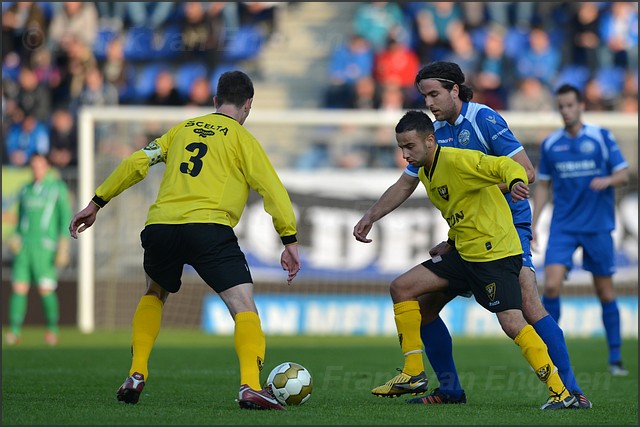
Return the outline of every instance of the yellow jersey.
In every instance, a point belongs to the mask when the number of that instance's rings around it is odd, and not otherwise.
[[[166,167],[156,200],[149,208],[146,224],[218,223],[234,227],[239,221],[252,187],[263,199],[265,211],[272,216],[274,226],[285,244],[296,243],[296,219],[288,193],[259,142],[235,119],[220,113],[211,114],[186,120],[171,129],[166,133],[125,159],[97,189],[94,201],[100,207],[125,190],[145,178],[150,166],[164,161]]]
[[[525,169],[515,161],[505,156],[491,156],[480,151],[438,146],[430,170],[420,167],[418,175],[432,203],[440,211],[450,228],[448,234],[463,259],[470,262],[483,262],[495,260],[523,253],[519,237],[513,223],[511,210],[497,183],[506,182],[510,188],[518,181],[528,182]],[[526,199],[517,203],[529,203]]]

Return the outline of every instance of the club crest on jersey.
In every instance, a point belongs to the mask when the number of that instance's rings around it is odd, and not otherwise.
[[[468,144],[470,140],[470,133],[468,130],[464,129],[465,130],[462,130],[458,136],[458,141],[460,145],[464,146],[468,145]]]
[[[580,146],[580,152],[584,154],[588,154],[594,152],[595,148],[595,144],[591,141],[584,141]]]
[[[438,193],[443,199],[448,201],[449,199],[448,187],[446,185],[444,186],[437,187],[437,189]]]

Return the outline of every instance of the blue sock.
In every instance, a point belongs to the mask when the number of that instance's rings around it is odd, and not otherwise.
[[[619,310],[615,299],[607,303],[602,303],[602,318],[604,327],[606,334],[607,342],[609,349],[609,363],[621,362],[621,342],[620,319]]]
[[[565,386],[570,392],[577,391],[581,394],[583,394],[577,383],[576,379],[571,367],[570,360],[563,332],[556,322],[549,314],[536,322],[533,326],[536,331],[547,346],[549,355],[557,368],[560,376]]]
[[[557,323],[559,322],[560,312],[560,297],[551,298],[543,295],[542,300],[543,305],[546,310]]]
[[[421,325],[420,332],[426,354],[439,382],[439,386],[440,390],[455,399],[461,397],[463,391],[461,386],[453,357],[452,348],[452,339],[447,327],[439,316],[437,319],[426,325]]]

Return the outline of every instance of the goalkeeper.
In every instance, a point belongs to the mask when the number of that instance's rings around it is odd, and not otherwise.
[[[181,275],[185,264],[191,265],[205,282],[220,295],[235,322],[234,341],[240,368],[239,406],[245,409],[285,409],[274,397],[269,387],[262,388],[259,376],[264,362],[266,344],[254,299],[252,277],[244,254],[239,247],[233,228],[239,221],[251,188],[263,197],[265,210],[272,216],[274,226],[284,246],[281,256],[281,267],[288,272],[287,280],[290,284],[299,271],[301,264],[298,253],[295,216],[289,196],[260,144],[243,126],[250,112],[254,94],[253,83],[247,75],[238,70],[221,74],[214,99],[216,112],[182,122],[122,162],[97,189],[91,202],[73,217],[69,229],[72,237],[92,226],[100,209],[120,193],[145,178],[150,166],[163,162],[167,164],[156,201],[149,209],[146,224],[141,233],[147,289],[138,304],[132,323],[132,361],[128,376],[116,393],[118,401],[136,404],[149,376],[148,361],[160,328],[163,308],[170,293],[178,292],[181,286]]]
[[[417,394],[426,392],[428,383],[424,370],[420,332],[421,316],[418,298],[423,295],[441,291],[472,292],[477,302],[489,311],[495,313],[503,330],[521,349],[523,355],[538,377],[548,388],[550,396],[540,409],[549,410],[571,408],[575,403],[577,398],[566,389],[547,351],[547,347],[532,326],[528,324],[522,313],[522,300],[518,276],[522,265],[522,247],[510,213],[509,205],[496,184],[505,182],[514,200],[525,204],[529,194],[528,181],[525,169],[515,161],[504,156],[492,156],[476,151],[439,146],[436,142],[433,122],[424,112],[408,111],[396,126],[396,139],[404,159],[418,170],[418,180],[405,173],[380,198],[364,215],[352,232],[358,241],[369,243],[367,236],[374,223],[399,206],[415,189],[419,181],[424,185],[431,201],[449,225],[447,248],[440,245],[430,251],[432,258],[416,266],[392,281],[390,288],[399,340],[404,357],[404,365],[400,373],[386,383],[371,390],[374,395],[392,397],[408,393]]]
[[[32,283],[36,284],[42,303],[46,323],[45,342],[50,345],[58,344],[59,303],[56,292],[58,281],[58,268],[66,267],[69,262],[69,238],[66,234],[67,223],[72,214],[67,185],[51,168],[46,157],[40,154],[34,154],[30,159],[30,166],[33,176],[33,181],[22,188],[18,203],[18,221],[15,233],[9,238],[9,248],[15,256],[12,271],[12,292],[9,304],[9,323],[10,329],[5,337],[7,344],[14,345],[21,342],[22,327],[27,310],[29,289]]]

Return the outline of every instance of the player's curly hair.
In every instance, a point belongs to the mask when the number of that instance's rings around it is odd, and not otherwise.
[[[442,61],[434,61],[423,67],[417,74],[415,80],[416,87],[420,81],[426,79],[435,79],[441,82],[442,86],[449,91],[453,88],[454,84],[459,85],[459,98],[464,102],[469,102],[473,97],[473,90],[468,86],[464,84],[465,76],[458,64],[452,62]]]

